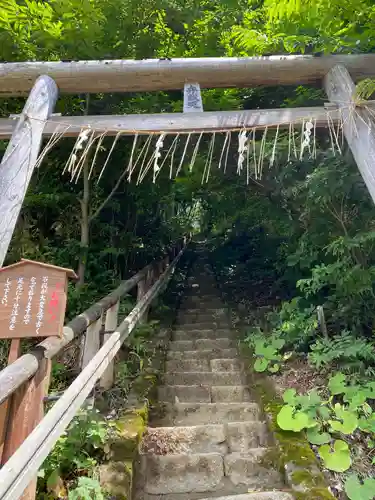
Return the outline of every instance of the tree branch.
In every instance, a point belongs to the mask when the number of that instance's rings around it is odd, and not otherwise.
[[[91,223],[100,213],[105,206],[110,200],[117,190],[125,176],[128,170],[124,169],[123,173],[122,173],[111,192],[109,194],[106,198],[99,206],[95,212],[89,217],[89,223]]]

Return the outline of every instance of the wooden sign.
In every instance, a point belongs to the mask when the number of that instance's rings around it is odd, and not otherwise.
[[[0,338],[33,338],[53,336],[61,336],[64,323],[67,295],[67,277],[78,278],[72,270],[29,260],[23,259],[19,262],[0,269]]]
[[[183,111],[184,113],[189,112],[203,112],[203,107],[201,95],[200,87],[199,83],[186,83],[184,86],[184,98]]]

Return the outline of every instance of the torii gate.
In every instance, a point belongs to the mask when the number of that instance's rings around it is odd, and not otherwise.
[[[331,121],[336,122],[342,119],[343,131],[371,197],[375,204],[375,137],[371,125],[374,119],[368,107],[362,107],[354,101],[355,81],[375,76],[375,54],[337,55],[324,57],[304,56],[281,56],[238,58],[200,58],[165,60],[126,60],[59,62],[32,62],[0,64],[0,96],[30,95],[17,122],[11,119],[0,119],[0,139],[11,139],[0,166],[0,267],[4,260],[36,162],[43,135],[50,135],[64,123],[70,125],[67,136],[79,136],[82,125],[90,125],[99,133],[110,130],[114,136],[118,131],[129,130],[147,133],[189,131],[193,132],[237,129],[244,126],[261,128],[282,127],[287,123],[298,123],[307,116],[315,121],[316,126],[324,127],[328,126],[326,109],[322,107],[222,112],[210,112],[114,116],[52,116],[59,91],[65,93],[131,92],[182,89],[186,83],[198,82],[202,88],[263,86],[277,84],[292,85],[322,81],[332,108]]]

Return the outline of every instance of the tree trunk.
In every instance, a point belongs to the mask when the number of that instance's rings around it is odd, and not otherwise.
[[[83,286],[85,282],[85,276],[89,246],[89,204],[90,188],[88,176],[89,176],[89,159],[90,155],[88,155],[83,166],[83,196],[80,201],[81,207],[81,229],[80,252],[78,269],[77,274],[78,274],[77,289]]]

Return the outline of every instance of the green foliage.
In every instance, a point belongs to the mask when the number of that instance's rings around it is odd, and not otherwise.
[[[297,432],[308,427],[309,423],[309,418],[307,414],[301,411],[295,411],[294,407],[287,405],[282,408],[279,413],[277,417],[277,422],[281,429],[286,430]]]
[[[325,467],[335,472],[343,472],[351,467],[351,458],[349,446],[347,442],[335,437],[342,438],[353,435],[358,430],[373,435],[375,431],[373,410],[366,400],[373,400],[375,393],[375,383],[369,383],[362,385],[348,385],[345,374],[338,373],[331,377],[328,384],[329,396],[324,400],[315,389],[306,394],[298,395],[295,389],[289,389],[284,392],[283,399],[285,404],[280,410],[277,416],[278,426],[283,430],[297,432],[305,430],[307,438],[311,444],[319,446],[318,451]],[[337,403],[338,397],[342,402]]]
[[[374,93],[375,91],[375,80],[371,79],[366,79],[361,81],[357,84],[356,89],[355,98],[360,101],[369,99]]]
[[[314,311],[314,307],[301,307],[302,300],[300,297],[296,297],[289,302],[283,302],[281,309],[274,326],[273,330],[273,334],[277,336],[281,336],[287,344],[292,346],[295,350],[298,346],[305,345],[316,333],[318,325],[316,314]]]
[[[343,472],[349,469],[351,465],[351,460],[350,456],[349,447],[347,443],[341,440],[336,440],[332,447],[327,444],[320,446],[319,450],[319,454],[323,461],[325,467],[330,470],[337,472]]]
[[[323,338],[316,340],[316,342],[310,346],[311,350],[308,355],[309,363],[318,369],[322,368],[331,367],[335,364],[343,370],[350,371],[358,370],[364,372],[366,367],[375,362],[375,351],[374,344],[366,339],[362,338],[357,338],[349,331],[344,330],[340,335],[336,335],[331,338]]]
[[[101,494],[98,484],[90,477],[99,461],[106,455],[106,442],[112,426],[100,417],[96,410],[81,410],[74,418],[65,433],[60,437],[55,446],[43,464],[38,474],[38,489],[40,493],[65,489],[65,484],[69,486],[74,483],[75,478],[78,478],[78,487],[69,492],[69,498],[86,500],[87,498],[100,500],[101,496],[91,496]]]
[[[73,490],[69,491],[68,500],[105,500],[101,487],[98,481],[94,479],[87,477],[82,477],[82,476],[78,478],[77,486]]]
[[[260,330],[252,330],[245,339],[245,342],[253,348],[255,357],[254,368],[256,372],[263,372],[267,370],[272,373],[275,373],[279,371],[283,357],[280,352],[286,342],[283,339],[275,336],[264,336]]]
[[[351,474],[347,479],[345,483],[345,492],[350,500],[372,500],[375,496],[375,478],[366,478],[362,483],[356,474]]]

